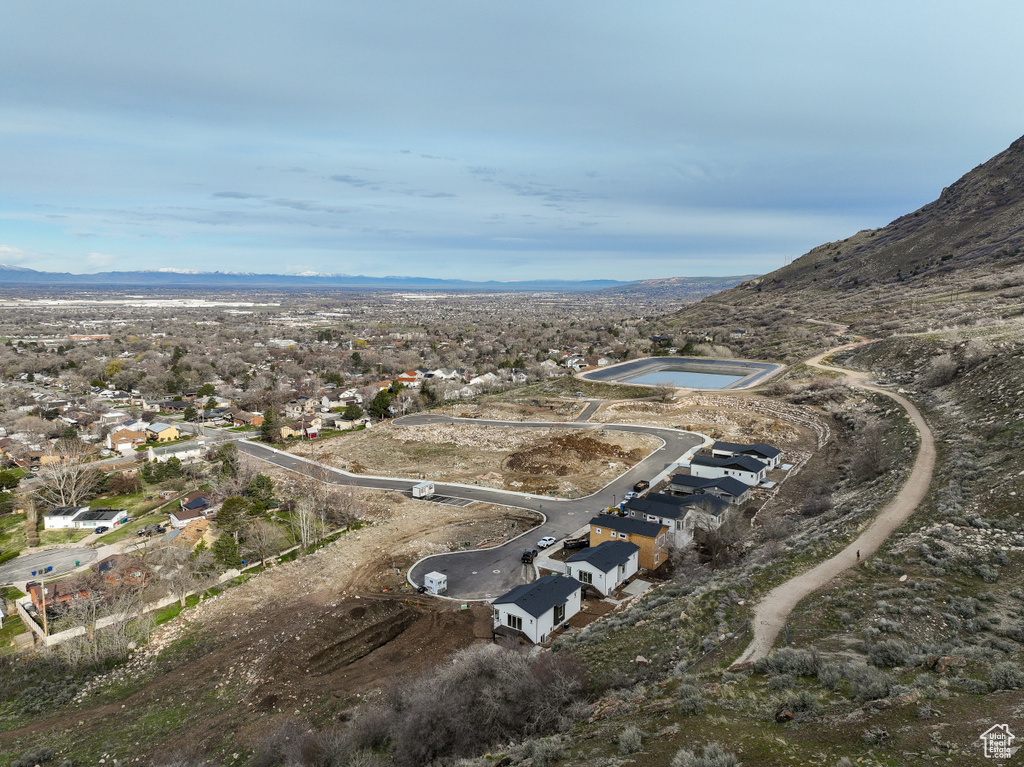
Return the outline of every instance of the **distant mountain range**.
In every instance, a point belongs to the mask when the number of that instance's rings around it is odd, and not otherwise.
[[[397,276],[377,277],[334,274],[308,274],[290,275],[220,272],[205,272],[166,269],[143,271],[104,272],[92,274],[54,273],[0,264],[0,286],[30,285],[42,287],[118,287],[249,289],[318,289],[415,290],[521,292],[539,291],[586,292],[605,290],[656,297],[671,295],[693,300],[735,285],[750,276],[713,278],[705,277],[688,278],[684,277],[631,283],[612,280],[539,280],[504,282],[500,281],[476,281]]]

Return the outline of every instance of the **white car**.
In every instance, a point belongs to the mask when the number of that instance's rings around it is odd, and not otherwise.
[[[632,492],[627,492],[624,496],[624,500],[628,501],[639,497],[639,494],[631,491]]]
[[[537,548],[546,548],[552,545],[556,542],[556,538],[551,536],[545,536],[537,542]]]

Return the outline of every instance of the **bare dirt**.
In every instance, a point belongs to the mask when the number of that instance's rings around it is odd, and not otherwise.
[[[292,452],[356,473],[417,478],[478,484],[483,486],[532,492],[576,492],[584,494],[595,492],[661,445],[658,439],[645,435],[611,431],[581,435],[546,429],[521,429],[460,423],[413,426],[386,425],[356,434],[296,446]]]
[[[538,523],[528,512],[481,504],[460,508],[408,499],[401,495],[363,492],[359,501],[371,523],[311,555],[279,565],[187,611],[157,630],[150,642],[130,662],[93,685],[70,715],[76,720],[76,743],[94,737],[104,739],[104,749],[125,755],[113,742],[133,743],[130,754],[142,758],[185,745],[208,751],[229,743],[236,748],[254,744],[287,717],[323,723],[371,692],[445,660],[451,653],[476,642],[491,641],[491,619],[488,607],[420,596],[404,584],[404,573],[415,560],[426,554],[502,540]],[[0,735],[0,751],[14,750],[44,732],[53,737],[66,730],[69,713],[65,712]],[[188,701],[178,720],[161,701]],[[159,717],[163,724],[158,732],[143,731],[146,722]],[[132,689],[110,703],[111,686]],[[127,710],[134,714],[114,727],[112,719]]]

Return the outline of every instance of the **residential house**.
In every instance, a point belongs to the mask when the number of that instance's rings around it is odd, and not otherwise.
[[[44,530],[75,528],[74,520],[76,516],[88,510],[89,506],[68,506],[54,508],[47,511],[43,514],[44,526]]]
[[[712,495],[720,498],[734,505],[742,504],[748,500],[752,494],[752,487],[733,477],[722,477],[710,479],[678,473],[671,478],[668,489],[670,493],[680,495]]]
[[[232,425],[237,426],[258,427],[262,425],[264,421],[264,416],[259,413],[240,410],[235,410],[232,416]]]
[[[590,520],[590,541],[593,546],[609,540],[621,540],[636,544],[640,548],[638,561],[640,567],[649,570],[654,570],[666,561],[668,554],[668,527],[662,523],[650,522],[634,518],[611,515],[600,515]]]
[[[149,572],[143,560],[135,556],[123,554],[113,554],[99,561],[92,567],[93,571],[100,575],[104,581],[112,585],[139,587],[145,586],[149,580]]]
[[[765,463],[749,456],[716,457],[710,456],[694,455],[690,462],[691,475],[702,478],[713,479],[724,477],[732,477],[750,486],[756,486],[765,479],[768,467]]]
[[[180,500],[180,506],[183,511],[198,511],[204,515],[212,513],[213,505],[212,498],[209,494],[202,491],[195,491],[184,496]]]
[[[177,428],[173,425],[161,422],[153,422],[146,427],[146,432],[150,438],[159,443],[170,442],[179,438],[180,434]]]
[[[536,644],[548,640],[552,630],[568,620],[580,610],[582,594],[582,584],[574,578],[558,575],[547,575],[531,583],[517,586],[493,601],[495,633],[520,633]]]
[[[716,529],[721,526],[729,507],[728,502],[713,495],[693,495],[681,497],[659,493],[627,501],[623,510],[628,516],[665,525],[669,529],[671,541],[676,547],[683,547],[691,543],[695,529]]]
[[[169,521],[172,528],[179,529],[184,528],[189,522],[204,518],[202,511],[192,509],[188,510],[176,510],[169,513]]]
[[[286,403],[283,408],[285,417],[291,419],[296,419],[313,409],[315,402],[304,396],[300,396]]]
[[[711,456],[725,458],[739,456],[749,456],[766,464],[770,470],[778,467],[781,463],[782,451],[766,443],[745,444],[716,441],[711,448]]]
[[[110,528],[124,523],[127,519],[127,511],[122,509],[99,508],[85,510],[73,518],[74,527],[81,529],[91,529],[103,526]]]
[[[591,586],[602,595],[607,596],[637,572],[639,567],[639,546],[628,541],[608,540],[594,547],[586,548],[566,558],[566,575],[576,579],[586,586]]]
[[[424,375],[421,371],[415,370],[410,370],[403,373],[396,378],[396,381],[411,389],[420,388],[424,379]]]
[[[126,429],[120,429],[107,435],[104,443],[107,448],[111,450],[115,450],[124,454],[129,454],[136,448],[145,444],[147,440],[147,435],[143,432]]]
[[[146,452],[147,460],[163,463],[174,457],[184,463],[202,460],[207,450],[207,444],[204,438],[189,440],[176,444],[159,447],[150,446]]]
[[[71,601],[88,598],[91,592],[88,584],[78,577],[73,577],[67,579],[41,584],[36,581],[29,582],[25,587],[38,613],[42,613],[44,609],[48,612],[61,612]]]

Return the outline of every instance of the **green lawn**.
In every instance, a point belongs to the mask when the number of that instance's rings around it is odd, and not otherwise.
[[[98,497],[92,500],[89,505],[93,508],[102,507],[128,510],[130,518],[145,514],[162,505],[165,501],[155,494],[154,490],[150,489],[130,494],[116,496]]]
[[[44,530],[40,532],[40,545],[78,542],[92,533],[92,529],[72,529],[51,530]]]
[[[15,615],[4,620],[3,626],[0,630],[0,655],[8,654],[14,651],[14,637],[28,630],[20,618]]]
[[[0,517],[0,552],[5,553],[23,550],[27,544],[27,538],[25,530],[25,515],[11,513]]]

